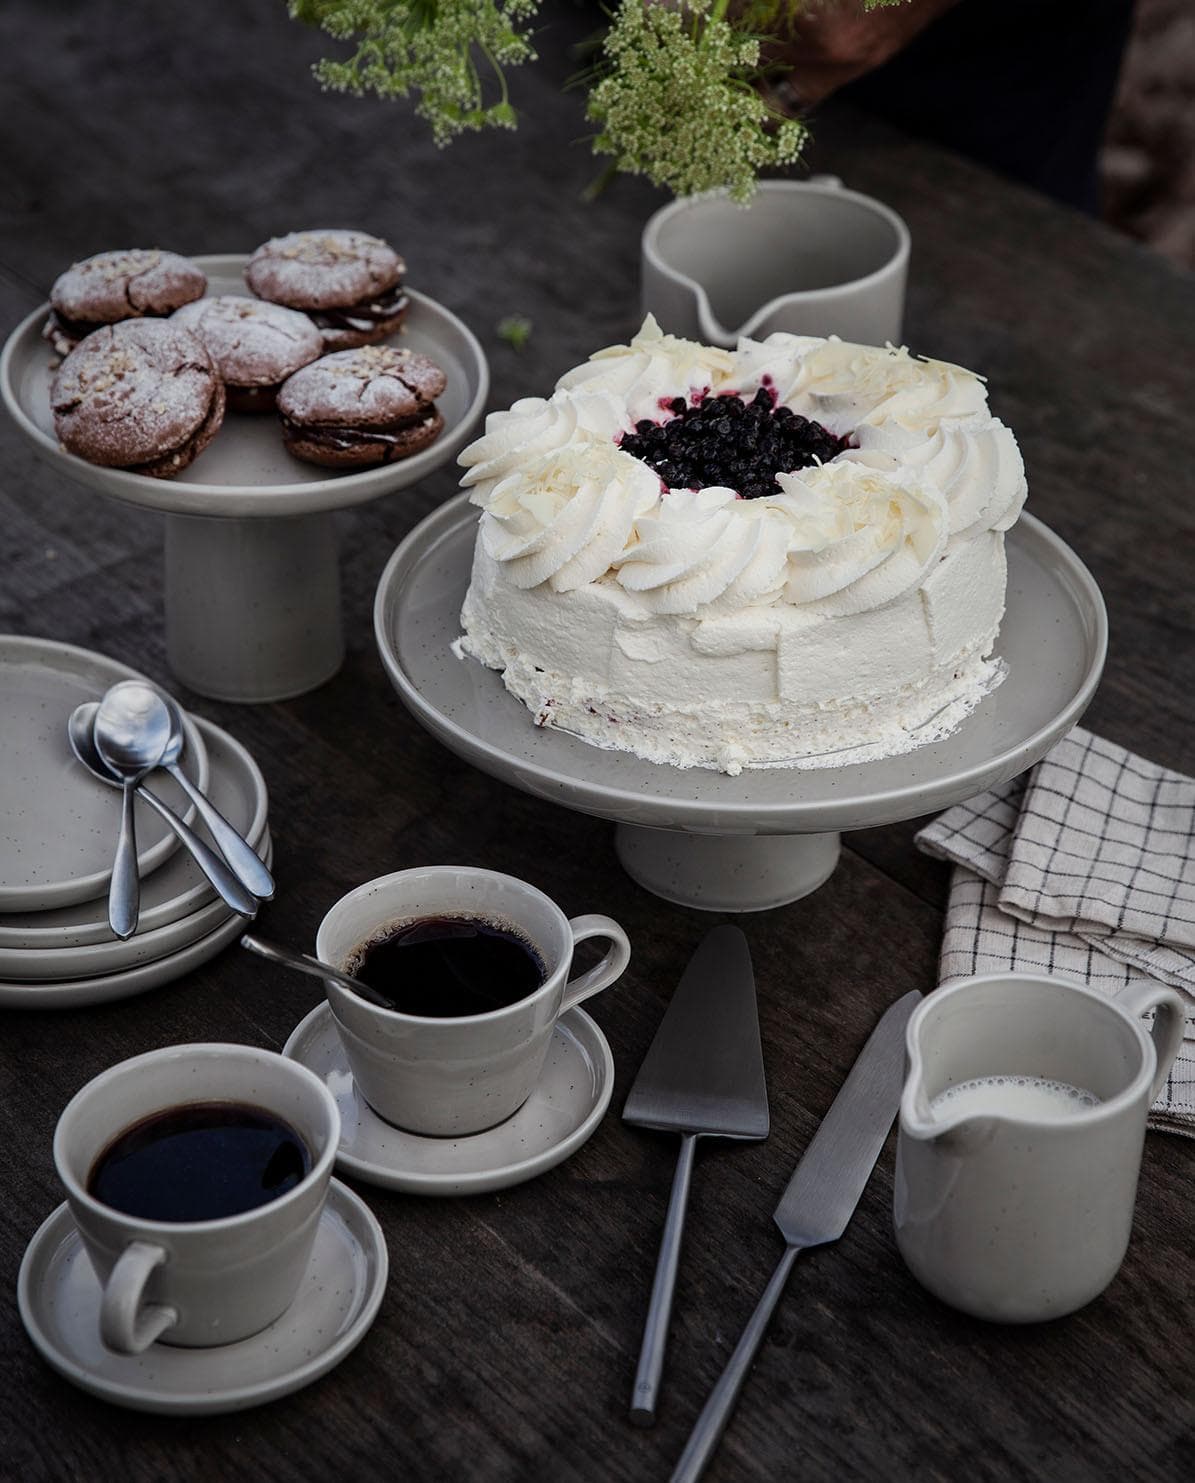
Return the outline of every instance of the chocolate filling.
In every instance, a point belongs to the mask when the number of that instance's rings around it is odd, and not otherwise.
[[[435,405],[431,404],[418,412],[373,429],[318,424],[302,425],[284,415],[281,419],[285,433],[290,437],[322,447],[345,449],[376,443],[395,445],[403,441],[403,434],[432,420],[437,415]]]
[[[229,410],[241,413],[253,414],[264,413],[274,410],[282,381],[266,385],[239,386],[226,382],[227,403]]]
[[[191,435],[175,448],[170,449],[143,463],[123,466],[130,472],[140,473],[150,477],[168,478],[188,467],[207,445],[221,424],[226,404],[224,389],[220,383],[216,383],[204,418]]]
[[[309,316],[318,328],[323,329],[366,332],[381,323],[405,312],[409,302],[401,287],[397,286],[381,297],[344,307],[309,312]]]
[[[42,337],[62,354],[66,354],[90,334],[113,323],[123,322],[118,320],[87,321],[70,319],[52,309],[42,330]],[[129,313],[125,318],[167,318],[172,311],[159,315],[146,311]]]

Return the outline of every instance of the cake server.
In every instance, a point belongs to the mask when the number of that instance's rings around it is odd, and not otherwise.
[[[663,1233],[630,1408],[630,1420],[646,1427],[654,1422],[697,1138],[704,1136],[760,1140],[768,1135],[769,1119],[752,963],[746,937],[737,926],[720,926],[707,933],[685,969],[628,1096],[622,1115],[625,1122],[646,1128],[680,1133],[682,1140]]]
[[[713,1455],[799,1251],[835,1241],[842,1235],[858,1203],[898,1111],[903,1081],[906,1025],[922,994],[914,990],[892,1004],[880,1019],[794,1171],[773,1216],[786,1242],[786,1249],[737,1346],[699,1416],[669,1483],[695,1483]]]

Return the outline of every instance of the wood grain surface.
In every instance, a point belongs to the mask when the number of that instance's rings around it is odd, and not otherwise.
[[[715,918],[662,903],[633,884],[615,862],[610,825],[522,795],[461,763],[418,727],[390,689],[373,646],[370,608],[378,575],[398,539],[456,487],[449,469],[416,488],[339,516],[348,650],[344,669],[318,692],[281,704],[235,707],[176,692],[251,748],[268,780],[279,892],[260,922],[269,935],[308,950],[325,908],[356,882],[417,863],[467,861],[511,872],[546,888],[568,913],[608,912],[627,927],[635,953],[625,980],[591,1007],[612,1044],[618,1075],[610,1112],[592,1140],[560,1168],[509,1192],[436,1202],[358,1186],[386,1230],[392,1273],[377,1324],[345,1363],[309,1389],[251,1412],[196,1421],[145,1416],[96,1401],[53,1374],[28,1343],[16,1311],[15,1280],[26,1241],[61,1198],[50,1158],[54,1120],[73,1091],[114,1060],[175,1041],[232,1040],[280,1048],[319,988],[232,948],[175,984],[103,1008],[0,1014],[0,1476],[30,1480],[469,1480],[619,1483],[665,1477],[781,1250],[770,1214],[791,1170],[884,1005],[909,990],[933,987],[947,875],[912,848],[915,822],[850,836],[831,882],[803,902],[743,919],[754,956],[773,1126],[766,1142],[700,1151],[657,1427],[636,1431],[625,1415],[677,1144],[623,1125],[617,1113],[687,957]],[[322,94],[307,72],[323,43],[287,19],[284,5],[215,0],[191,6],[13,0],[0,10],[0,77],[7,121],[0,177],[0,323],[6,330],[38,304],[67,263],[105,249],[154,245],[194,253],[247,251],[268,236],[303,227],[353,225],[384,235],[407,257],[410,282],[462,315],[491,357],[494,407],[546,389],[564,369],[636,328],[639,230],[662,196],[624,179],[590,205],[581,192],[595,175],[570,44],[596,24],[596,11],[547,10],[539,64],[518,77],[519,132],[464,139],[440,153],[407,108]],[[1195,515],[1191,397],[1195,281],[1145,249],[945,153],[827,109],[811,162],[888,201],[908,218],[914,243],[906,333],[911,348],[978,368],[1026,454],[1033,510],[1075,547],[1104,589],[1113,635],[1105,678],[1087,721],[1097,731],[1173,767],[1195,772]],[[974,1323],[930,1299],[905,1271],[892,1241],[892,1141],[842,1242],[800,1262],[708,1476],[716,1483],[780,1479],[1176,1479],[1189,1476],[1194,1439],[1195,1146],[1176,1137],[1148,1137],[1133,1241],[1121,1273],[1103,1296],[1068,1320],[1019,1330]],[[173,686],[164,651],[160,519],[86,491],[48,469],[7,421],[0,422],[0,628],[92,646]],[[498,321],[517,313],[535,325],[521,354],[497,337]]]

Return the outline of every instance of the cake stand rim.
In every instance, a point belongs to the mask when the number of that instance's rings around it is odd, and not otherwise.
[[[1007,534],[1016,543],[1019,531],[1053,554],[1071,580],[1069,593],[1080,594],[1089,611],[1091,633],[1084,676],[1049,722],[993,756],[945,777],[829,799],[768,802],[657,798],[637,790],[572,777],[526,756],[519,757],[466,729],[428,701],[405,670],[389,638],[387,615],[403,574],[425,560],[470,517],[468,490],[445,501],[411,529],[392,553],[379,579],[374,602],[374,639],[391,684],[415,718],[453,752],[502,781],[575,810],[622,823],[704,834],[807,834],[873,827],[936,811],[1014,777],[1033,764],[1082,717],[1101,679],[1107,651],[1108,619],[1101,590],[1080,556],[1041,519],[1025,511]],[[667,769],[706,776],[710,769]],[[808,775],[808,769],[786,769],[796,776]],[[496,671],[489,671],[496,686],[503,683]],[[862,766],[883,766],[893,758]]]
[[[491,379],[488,360],[477,336],[454,311],[422,292],[404,285],[404,292],[417,308],[460,336],[470,355],[477,385],[461,419],[424,451],[392,464],[304,482],[259,485],[213,484],[158,479],[124,470],[94,465],[66,451],[31,416],[18,393],[17,372],[28,356],[43,346],[39,329],[51,307],[46,301],[26,315],[9,333],[0,352],[0,400],[20,433],[54,468],[97,493],[162,513],[226,519],[263,519],[332,512],[396,492],[434,473],[458,453],[478,426],[488,399]],[[227,272],[246,263],[250,254],[206,254],[189,258],[208,274]]]

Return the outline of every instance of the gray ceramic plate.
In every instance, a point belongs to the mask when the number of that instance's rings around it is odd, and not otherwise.
[[[592,1135],[605,1113],[613,1090],[614,1068],[610,1047],[598,1025],[579,1007],[565,1012],[555,1026],[541,1079],[524,1106],[504,1122],[481,1133],[459,1138],[421,1136],[398,1128],[382,1120],[358,1094],[328,1005],[323,1003],[305,1017],[290,1035],[282,1052],[321,1076],[337,1100],[342,1130],[336,1163],[343,1173],[372,1184],[424,1196],[461,1196],[510,1187],[535,1177],[568,1158]]]
[[[103,897],[56,910],[0,914],[0,977],[23,979],[34,976],[20,969],[28,953],[60,953],[94,944],[117,944],[107,920],[106,901]],[[255,847],[264,840],[268,803],[266,784],[253,758],[243,746],[214,723],[195,716],[190,717],[206,746],[210,765],[208,796],[230,823]],[[157,870],[143,880],[138,930],[131,942],[187,916],[216,900],[216,893],[186,850],[179,849]],[[196,820],[195,831],[211,842],[204,825]],[[166,794],[161,774],[151,784]],[[73,973],[58,972],[56,977],[69,978]]]
[[[90,775],[71,753],[66,732],[68,717],[78,703],[99,699],[113,682],[146,676],[104,655],[49,639],[0,634],[0,695],[3,707],[0,728],[0,912],[37,912],[97,898],[107,891],[120,820],[120,792]],[[136,803],[139,875],[145,880],[177,847],[177,838],[147,805]],[[189,776],[205,791],[210,781],[206,745],[191,719],[184,718],[187,741],[183,762]],[[163,798],[190,820],[195,812],[168,777],[162,784]]]
[[[51,990],[57,985],[78,987],[93,978],[111,980],[112,976],[141,965],[149,965],[168,958],[210,934],[231,918],[230,908],[212,892],[212,898],[193,910],[160,925],[146,928],[139,922],[137,931],[127,940],[109,939],[71,948],[22,950],[0,949],[0,991],[41,985]],[[254,844],[268,869],[272,862],[272,843],[268,828]]]
[[[460,633],[459,612],[469,578],[478,513],[461,494],[432,513],[399,545],[381,576],[374,608],[375,638],[391,681],[411,712],[445,745],[485,771],[540,797],[592,814],[630,824],[711,833],[796,834],[876,826],[941,808],[1014,776],[1040,758],[1082,715],[1098,684],[1106,652],[1107,619],[1100,591],[1080,559],[1041,522],[1026,514],[1008,534],[1009,578],[1007,608],[997,648],[1009,668],[1007,677],[951,737],[890,760],[813,770],[751,768],[734,778],[705,768],[678,769],[592,746],[567,734],[535,727],[524,705],[506,691],[497,672],[452,654],[450,646]]]
[[[20,430],[33,441],[41,454],[78,482],[133,503],[175,514],[283,516],[324,511],[363,502],[413,483],[456,455],[476,426],[489,392],[488,364],[477,338],[454,314],[428,297],[407,288],[410,305],[403,330],[388,341],[427,355],[445,370],[449,385],[436,403],[445,420],[444,432],[428,449],[393,465],[338,475],[296,459],[284,450],[276,415],[229,415],[207,450],[174,481],[91,465],[62,450],[54,433],[49,397],[54,353],[41,336],[49,305],[32,312],[10,335],[0,359],[0,394]],[[251,297],[242,276],[246,255],[196,256],[194,260],[209,275],[208,295],[235,294]]]
[[[129,997],[176,980],[207,961],[236,939],[245,930],[245,918],[230,913],[214,930],[166,955],[109,973],[51,982],[0,981],[0,1008],[45,1010],[93,1005]],[[263,852],[268,865],[273,856],[268,830],[263,839]]]
[[[231,1345],[194,1349],[155,1343],[141,1355],[119,1355],[102,1344],[99,1332],[100,1287],[66,1203],[57,1208],[32,1238],[21,1265],[18,1281],[18,1300],[22,1321],[35,1347],[57,1372],[84,1390],[114,1404],[141,1411],[186,1415],[208,1415],[244,1409],[296,1391],[327,1372],[351,1351],[370,1328],[382,1300],[388,1269],[387,1248],[378,1222],[358,1196],[333,1179],[306,1274],[295,1301],[277,1321],[259,1334]]]

